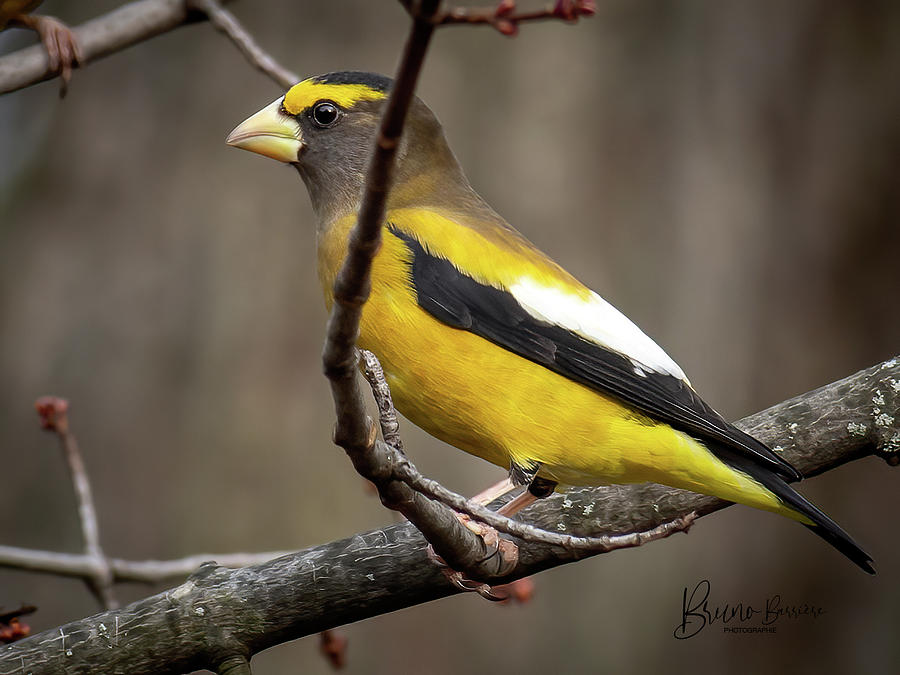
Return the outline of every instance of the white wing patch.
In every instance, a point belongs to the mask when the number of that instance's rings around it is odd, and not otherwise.
[[[546,323],[555,324],[599,345],[629,358],[634,365],[636,374],[642,375],[650,371],[669,375],[689,383],[683,371],[659,346],[624,315],[592,290],[587,300],[557,288],[544,286],[529,278],[521,278],[508,289],[523,308],[533,317]]]

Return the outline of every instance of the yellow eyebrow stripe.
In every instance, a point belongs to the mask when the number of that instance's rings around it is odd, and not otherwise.
[[[344,108],[349,108],[361,101],[384,99],[386,94],[362,84],[334,84],[320,83],[313,80],[306,80],[292,87],[284,97],[284,108],[290,115],[296,115],[320,100],[327,99]]]

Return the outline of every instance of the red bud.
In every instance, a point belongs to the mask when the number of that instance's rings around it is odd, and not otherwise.
[[[41,428],[52,431],[64,430],[67,423],[67,412],[69,405],[68,401],[62,398],[51,396],[42,396],[36,400],[35,407],[40,418]]]

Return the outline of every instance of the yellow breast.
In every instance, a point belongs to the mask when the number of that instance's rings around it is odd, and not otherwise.
[[[726,466],[694,439],[648,417],[621,402],[559,375],[469,332],[443,324],[419,307],[410,277],[411,252],[399,238],[385,230],[382,247],[372,266],[372,293],[361,318],[359,346],[375,352],[382,364],[398,410],[415,424],[445,442],[507,469],[511,459],[524,466],[539,461],[542,474],[567,485],[655,481],[781,512],[781,505],[750,479]],[[332,302],[331,290],[346,249],[346,239],[355,218],[344,218],[319,236],[319,275],[329,308]],[[449,240],[458,244],[471,234],[463,232]],[[490,243],[480,242],[489,248],[484,260],[490,261]]]

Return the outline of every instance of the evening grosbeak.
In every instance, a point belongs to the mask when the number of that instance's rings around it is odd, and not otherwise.
[[[872,573],[871,559],[837,524],[788,485],[801,474],[761,442],[733,426],[699,397],[678,365],[625,316],[527,241],[473,190],[448,145],[439,122],[423,101],[413,100],[397,155],[395,178],[388,197],[382,245],[373,262],[371,296],[363,308],[358,345],[375,353],[382,363],[397,409],[415,424],[448,443],[509,470],[512,480],[543,497],[559,485],[595,485],[652,481],[778,513],[804,524],[866,571]],[[305,181],[318,222],[318,273],[330,309],[333,285],[346,253],[348,236],[357,218],[368,159],[392,80],[377,74],[337,72],[306,79],[234,129],[226,143],[293,165]]]

